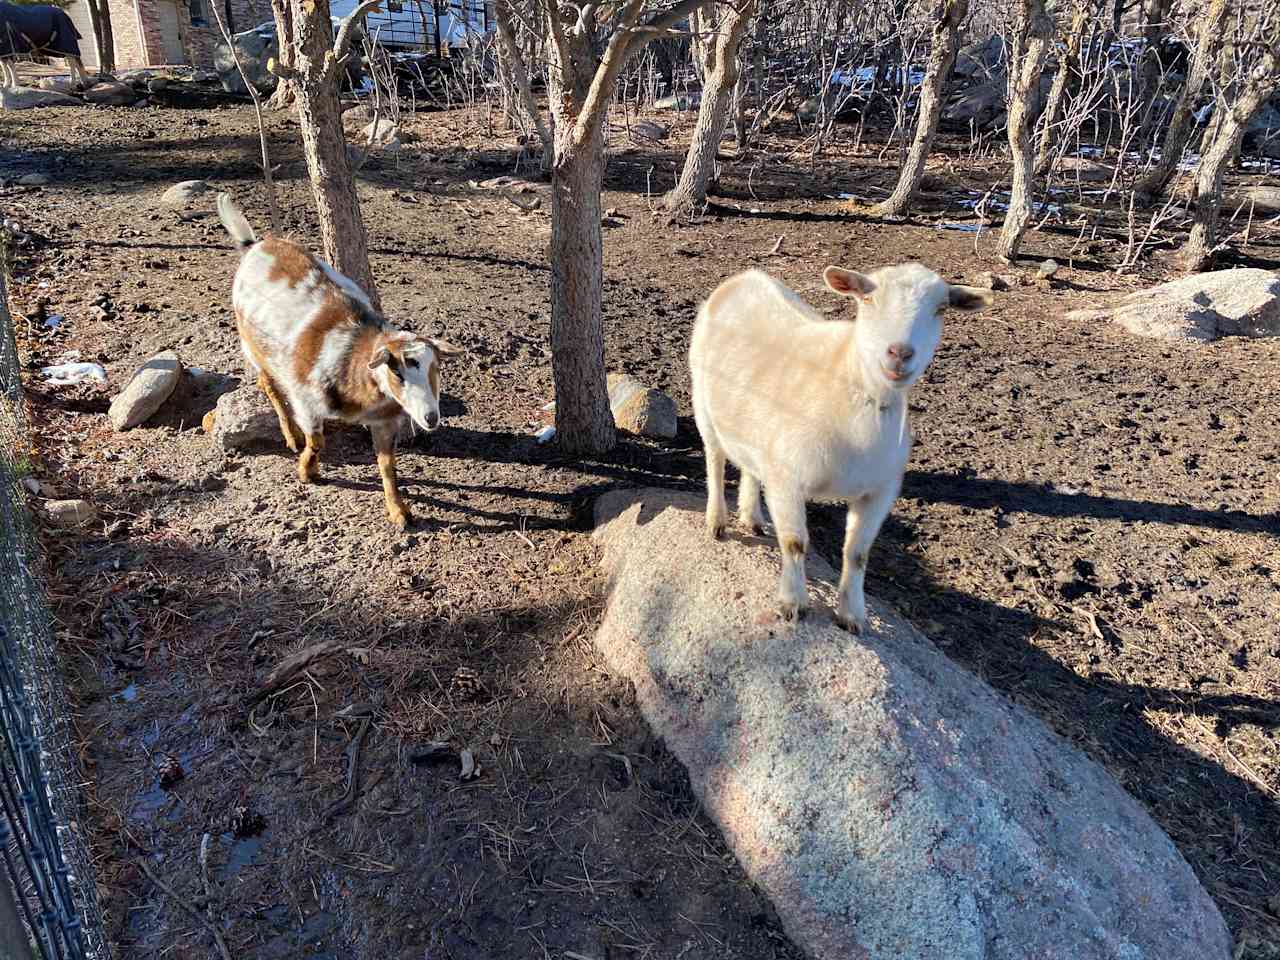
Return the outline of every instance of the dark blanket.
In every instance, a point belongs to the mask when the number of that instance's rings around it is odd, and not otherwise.
[[[62,9],[49,5],[22,5],[0,2],[0,59],[22,55],[80,56],[79,35],[69,16]]]

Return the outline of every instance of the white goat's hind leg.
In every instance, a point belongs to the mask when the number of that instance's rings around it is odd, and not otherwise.
[[[738,498],[738,521],[741,526],[753,534],[759,535],[763,530],[764,518],[760,503],[761,487],[759,479],[743,470],[740,480]]]
[[[707,487],[708,492],[707,499],[706,523],[709,534],[713,539],[721,539],[724,535],[726,525],[727,509],[725,501],[725,472],[726,456],[714,441],[704,437],[704,445],[706,461]]]
[[[839,586],[836,622],[857,635],[867,628],[864,582],[869,551],[896,498],[896,487],[890,487],[849,504],[842,570]]]
[[[15,66],[13,61],[9,59],[0,60],[0,67],[3,71],[3,85],[7,88],[13,89],[18,86]]]
[[[765,478],[765,495],[774,524],[781,553],[781,572],[779,592],[779,603],[783,619],[792,620],[804,616],[808,605],[805,565],[805,556],[808,546],[806,514],[803,492]]]

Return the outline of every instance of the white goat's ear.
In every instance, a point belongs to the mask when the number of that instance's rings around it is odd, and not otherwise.
[[[957,285],[948,285],[948,303],[951,308],[969,312],[981,310],[989,306],[992,302],[992,294],[990,290],[979,288]]]
[[[391,352],[385,344],[380,346],[374,351],[368,364],[368,367],[371,371],[389,363],[391,359]]]
[[[875,284],[867,275],[835,266],[828,266],[823,273],[823,278],[829,288],[834,292],[840,295],[850,297],[856,297],[867,300],[876,288]]]
[[[465,352],[464,348],[459,347],[447,341],[433,338],[428,338],[428,342],[436,353],[442,357],[448,357],[460,355]]]

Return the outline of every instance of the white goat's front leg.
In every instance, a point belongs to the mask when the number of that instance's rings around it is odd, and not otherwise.
[[[704,445],[706,461],[707,488],[708,492],[707,497],[706,524],[709,535],[714,539],[721,539],[724,535],[726,525],[727,509],[725,501],[725,470],[726,458],[724,452],[711,440],[704,437]]]
[[[837,623],[857,635],[867,628],[864,581],[869,551],[897,496],[896,486],[881,490],[849,503],[836,617]]]
[[[68,56],[64,58],[68,66],[73,86],[85,87],[88,86],[87,78],[80,57]]]
[[[3,83],[5,87],[12,89],[18,87],[16,69],[13,61],[8,59],[0,60],[0,67],[3,71]]]
[[[802,490],[792,485],[765,478],[765,495],[774,524],[781,553],[781,574],[779,592],[780,611],[785,620],[792,620],[805,616],[808,604],[805,565],[805,557],[808,546],[805,500]]]
[[[740,525],[751,533],[758,535],[763,531],[764,519],[760,501],[761,487],[759,479],[743,470],[740,480],[738,498],[738,520]]]

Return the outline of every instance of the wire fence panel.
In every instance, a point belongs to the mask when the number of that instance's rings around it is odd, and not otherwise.
[[[5,884],[16,893],[17,907],[35,956],[45,960],[110,960],[96,888],[84,837],[69,708],[57,662],[43,584],[38,571],[38,543],[27,506],[31,448],[24,410],[16,336],[8,308],[4,263],[6,254],[0,241],[0,897],[7,895]]]

